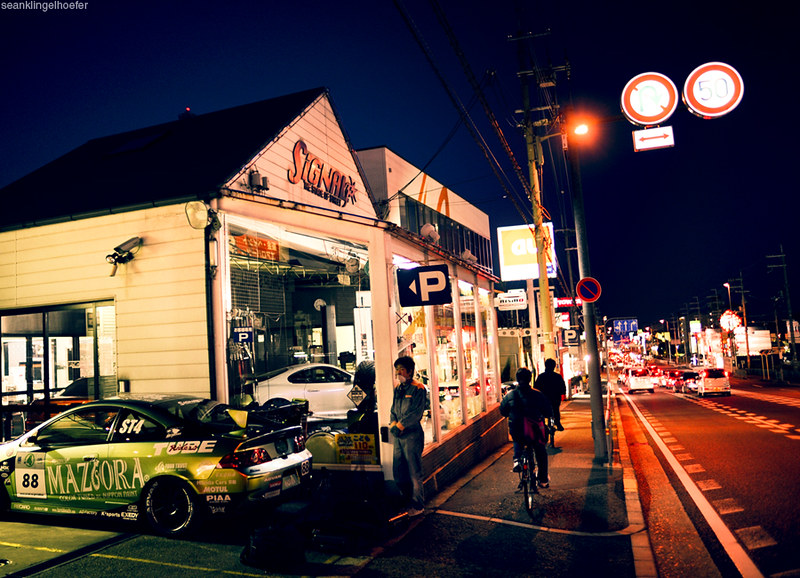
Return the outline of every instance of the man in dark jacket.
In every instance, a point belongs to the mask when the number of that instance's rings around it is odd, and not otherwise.
[[[541,392],[531,388],[532,372],[526,368],[519,368],[516,374],[517,387],[503,397],[500,407],[500,413],[509,419],[509,429],[513,443],[514,472],[520,471],[520,462],[525,444],[523,433],[523,425],[524,417],[534,418],[543,433],[543,419],[552,416],[552,410],[547,399]],[[541,439],[532,444],[538,468],[538,486],[542,488],[549,488],[548,459],[546,448],[546,442],[542,433]]]
[[[556,428],[559,432],[564,430],[560,420],[560,405],[562,398],[566,393],[566,386],[563,378],[560,374],[555,372],[556,362],[553,358],[545,360],[545,371],[536,378],[534,388],[542,392],[547,398],[552,408],[553,414],[553,420]]]

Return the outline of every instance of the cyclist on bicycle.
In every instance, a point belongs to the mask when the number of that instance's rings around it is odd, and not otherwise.
[[[516,374],[517,387],[503,397],[500,407],[500,414],[509,419],[509,428],[513,443],[513,471],[520,471],[520,460],[526,445],[532,446],[538,468],[538,487],[543,488],[549,487],[548,462],[544,432],[544,419],[553,416],[551,405],[545,396],[539,391],[531,388],[532,372],[526,368],[519,368]],[[524,417],[534,420],[537,426],[535,430],[537,434],[536,439],[531,443],[525,440],[524,429]]]

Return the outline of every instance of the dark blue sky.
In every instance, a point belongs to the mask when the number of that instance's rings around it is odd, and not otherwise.
[[[796,307],[800,305],[800,250],[794,164],[798,147],[792,138],[798,46],[791,9],[737,9],[729,3],[671,3],[611,2],[569,3],[517,2],[502,0],[485,3],[439,0],[475,76],[481,81],[488,69],[496,72],[484,92],[521,165],[525,166],[525,150],[519,129],[521,98],[517,44],[507,39],[518,32],[551,33],[532,42],[538,66],[570,64],[570,82],[560,73],[557,100],[606,118],[618,116],[621,90],[632,77],[650,70],[668,75],[681,90],[688,73],[705,62],[722,61],[734,66],[744,78],[745,96],[737,109],[720,119],[704,120],[691,115],[682,104],[668,122],[675,129],[675,148],[633,153],[628,121],[609,122],[596,128],[594,144],[580,151],[592,271],[604,288],[598,305],[601,315],[639,317],[641,325],[680,313],[697,298],[703,311],[714,288],[726,305],[724,282],[742,274],[749,296],[748,317],[774,323],[773,299],[783,283],[779,272],[767,273],[767,255],[776,255],[782,242],[787,256]],[[459,116],[392,0],[293,3],[269,1],[204,2],[88,1],[85,10],[0,10],[0,57],[2,120],[0,127],[0,186],[7,184],[90,139],[175,119],[187,105],[199,114],[318,86],[328,86],[355,149],[386,145],[428,173],[491,215],[493,227],[523,222],[463,125],[448,139]],[[503,153],[427,0],[406,0],[403,4],[423,36],[441,71],[497,157]],[[556,147],[545,155],[544,203],[559,229],[566,187]],[[508,161],[502,170],[513,176]],[[511,178],[518,195],[523,189]]]

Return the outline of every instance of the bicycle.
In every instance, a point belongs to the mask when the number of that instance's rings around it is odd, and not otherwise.
[[[523,450],[520,460],[519,483],[517,491],[521,491],[523,495],[523,500],[524,506],[529,515],[533,515],[533,496],[538,493],[537,485],[536,464],[533,455],[533,445],[526,443]]]

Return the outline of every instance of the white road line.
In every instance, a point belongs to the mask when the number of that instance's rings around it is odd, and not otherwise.
[[[742,546],[720,517],[692,479],[669,450],[644,417],[638,407],[627,394],[621,393],[638,416],[644,427],[648,430],[667,461],[705,519],[730,558],[743,577],[764,577]]]

